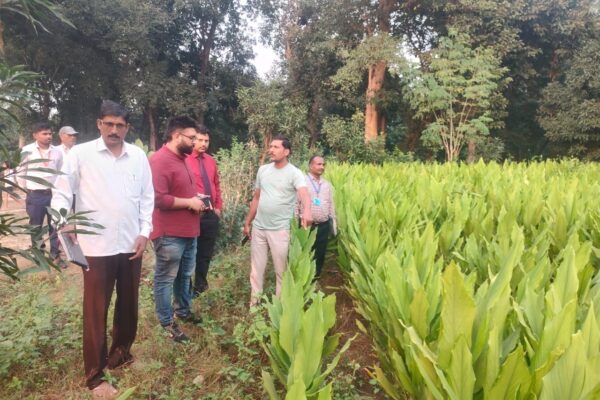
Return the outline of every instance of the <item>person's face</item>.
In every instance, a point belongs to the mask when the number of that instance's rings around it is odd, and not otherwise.
[[[176,136],[175,140],[177,140],[177,149],[180,154],[190,154],[194,148],[194,144],[196,140],[196,132],[195,128],[184,128],[186,129],[181,129],[176,132]]]
[[[196,141],[194,146],[194,150],[198,153],[205,153],[209,147],[209,143],[210,139],[208,134],[198,133],[196,133]]]
[[[106,146],[109,148],[117,148],[122,146],[128,131],[129,125],[122,116],[107,116],[97,120],[97,126],[104,141]]]
[[[77,140],[77,135],[73,135],[65,134],[64,133],[60,135],[61,143],[67,147],[67,148],[71,148],[72,147],[76,144]]]
[[[281,140],[273,140],[270,145],[269,152],[270,160],[274,162],[278,162],[283,160],[287,158],[289,154],[289,149],[284,148],[283,144]]]
[[[309,172],[314,176],[319,177],[324,173],[325,169],[325,160],[321,157],[315,157],[309,165]]]
[[[44,129],[33,133],[33,137],[36,141],[40,147],[44,148],[44,149],[49,147],[52,141],[52,131],[49,129]]]

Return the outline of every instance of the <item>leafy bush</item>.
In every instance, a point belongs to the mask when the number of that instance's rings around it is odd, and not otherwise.
[[[260,156],[260,149],[253,145],[240,143],[234,140],[230,149],[221,149],[215,156],[218,166],[221,189],[223,200],[223,210],[217,244],[217,249],[222,249],[230,245],[239,244],[243,236],[243,226],[249,203],[254,193],[255,178],[258,166],[258,160]]]
[[[349,288],[365,321],[382,366],[375,367],[373,374],[390,397],[400,399],[408,395],[413,398],[468,399],[542,398],[546,399],[597,398],[600,393],[600,377],[596,372],[600,357],[600,250],[600,208],[597,199],[600,194],[600,169],[597,165],[566,161],[560,163],[444,165],[336,166],[327,171],[335,189],[340,231],[340,261],[348,276]]]
[[[4,298],[11,298],[11,302],[4,302],[3,312],[0,318],[0,379],[6,378],[13,367],[20,366],[29,368],[47,355],[53,356],[53,364],[60,364],[60,357],[56,357],[66,349],[81,348],[81,308],[71,306],[78,303],[74,298],[77,294],[73,292],[66,294],[72,299],[58,308],[47,295],[47,285],[39,282],[27,283],[16,283],[10,286],[4,286],[0,292]]]
[[[323,292],[316,292],[313,281],[315,270],[312,248],[315,239],[316,231],[305,230],[297,227],[297,223],[293,223],[292,227],[288,268],[284,274],[283,285],[280,298],[273,296],[267,307],[270,319],[268,330],[268,340],[263,346],[269,358],[274,373],[287,392],[285,399],[313,399],[324,400],[332,398],[332,383],[324,383],[338,363],[341,356],[349,347],[351,340],[347,341],[323,372],[323,362],[337,350],[341,335],[337,334],[328,337],[328,333],[335,323],[336,318],[335,305],[335,295],[324,296]],[[263,385],[272,400],[279,399],[271,374],[263,370]]]

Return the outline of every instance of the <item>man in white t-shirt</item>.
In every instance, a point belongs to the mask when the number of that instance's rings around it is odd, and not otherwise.
[[[310,199],[303,173],[288,161],[291,150],[291,145],[288,139],[283,136],[277,136],[271,141],[269,152],[271,163],[261,166],[257,173],[255,191],[245,223],[244,232],[247,238],[251,239],[251,271],[250,275],[251,291],[251,306],[256,304],[263,289],[264,274],[267,262],[268,253],[270,249],[276,275],[276,296],[280,294],[284,272],[287,266],[287,261],[290,233],[290,221],[293,216],[295,203],[298,195],[303,205],[303,213],[301,217],[301,223],[304,228],[311,227],[312,221]]]

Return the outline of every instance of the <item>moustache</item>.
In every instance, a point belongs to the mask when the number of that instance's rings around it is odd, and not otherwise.
[[[111,138],[117,138],[118,140],[119,136],[120,135],[114,134],[109,134],[108,137]]]

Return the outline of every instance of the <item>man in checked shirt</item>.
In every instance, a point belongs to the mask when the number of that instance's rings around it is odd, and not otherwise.
[[[315,155],[310,158],[309,163],[309,172],[305,177],[310,197],[311,212],[313,217],[313,222],[310,230],[317,229],[316,239],[313,247],[316,266],[316,272],[315,279],[319,278],[321,273],[327,248],[329,233],[336,235],[337,231],[335,208],[333,200],[333,192],[331,184],[321,177],[325,170],[325,159],[321,156]],[[297,215],[301,215],[302,207],[299,201],[296,206]]]

